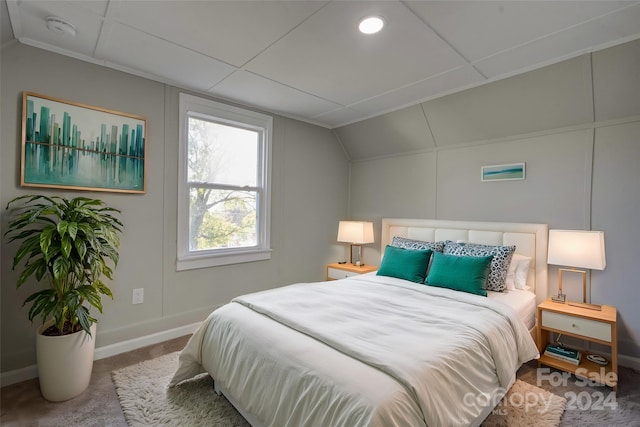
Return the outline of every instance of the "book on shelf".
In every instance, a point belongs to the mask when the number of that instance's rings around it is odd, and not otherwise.
[[[581,352],[573,349],[568,348],[558,344],[549,344],[545,350],[544,354],[550,357],[565,361],[572,364],[579,365],[581,358]]]

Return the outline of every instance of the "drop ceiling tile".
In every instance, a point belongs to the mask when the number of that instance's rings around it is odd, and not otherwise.
[[[484,77],[471,66],[466,66],[455,69],[381,95],[359,102],[349,105],[349,107],[362,113],[366,116],[368,116],[382,112],[396,110],[403,106],[412,105],[419,101],[423,101],[471,86],[476,85],[485,81]]]
[[[178,82],[189,88],[201,90],[206,90],[234,71],[234,67],[193,51],[122,25],[113,23],[103,34],[99,51],[101,59],[139,71],[160,77],[164,81]]]
[[[476,61],[505,50],[515,48],[523,44],[581,23],[628,5],[634,2],[601,1],[421,1],[409,1],[408,6],[414,11],[437,32],[456,48],[467,60]]]
[[[463,65],[464,61],[400,2],[339,1],[332,2],[247,64],[246,69],[284,84],[341,104],[350,104],[423,79],[450,69]],[[386,25],[380,33],[373,35],[365,35],[358,32],[357,25],[361,18],[369,15],[378,15],[384,18]]]
[[[597,46],[604,41],[615,40],[633,39],[640,37],[640,3],[623,10],[619,10],[608,15],[554,34],[519,47],[485,59],[473,64],[488,78],[504,77],[526,71],[573,57],[581,54],[608,47],[610,42]]]
[[[192,1],[188,2],[174,1],[158,1],[153,3],[153,13],[149,12],[149,2],[141,1],[124,1],[118,4],[117,20],[145,32],[176,43],[238,67],[242,65],[266,48],[324,5],[325,1]]]
[[[82,1],[72,0],[65,3],[70,3],[75,7],[80,7],[88,10],[99,16],[104,17],[106,13],[110,0],[100,0]]]
[[[277,112],[296,117],[309,117],[332,111],[342,107],[341,105],[307,94],[254,74],[242,70],[238,70],[211,89],[211,93],[242,103],[256,105]]]
[[[74,2],[38,1],[36,2],[14,2],[10,7],[17,7],[18,14],[16,26],[14,24],[15,37],[29,44],[34,44],[41,47],[52,46],[50,50],[59,51],[63,50],[73,52],[78,56],[82,55],[92,57],[97,42],[102,23],[102,18],[86,8],[75,7]],[[57,16],[67,21],[75,27],[77,33],[75,37],[64,34],[57,34],[47,28],[46,20],[47,16]]]

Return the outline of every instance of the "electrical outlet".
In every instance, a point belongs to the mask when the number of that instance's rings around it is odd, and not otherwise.
[[[142,304],[144,301],[144,288],[135,288],[137,289],[133,289],[132,305],[133,304]]]

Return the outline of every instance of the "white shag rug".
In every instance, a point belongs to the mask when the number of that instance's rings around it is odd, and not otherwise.
[[[568,401],[563,397],[558,396],[540,388],[520,380],[516,380],[512,387],[508,390],[505,396],[483,423],[481,427],[558,427]]]
[[[112,372],[112,376],[123,412],[129,426],[192,426],[249,427],[249,425],[223,396],[219,396],[214,392],[212,379],[208,375],[204,374],[170,389],[167,386],[178,366],[178,351]],[[493,412],[483,423],[482,427],[528,427],[558,427],[567,402],[565,398],[557,396],[517,379],[514,385]]]
[[[178,366],[178,352],[149,360],[112,372],[112,377],[125,418],[129,426],[192,426],[249,427],[249,425],[223,396],[218,396],[213,389],[213,381],[208,375],[203,374],[172,388],[167,387]]]

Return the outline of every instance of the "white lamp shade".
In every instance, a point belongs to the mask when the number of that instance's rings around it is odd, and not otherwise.
[[[604,237],[604,232],[600,231],[566,230],[549,230],[548,264],[590,269],[604,270],[606,263]]]
[[[366,244],[374,242],[373,224],[372,222],[352,221],[340,221],[337,240],[339,242],[344,242],[354,244]]]

